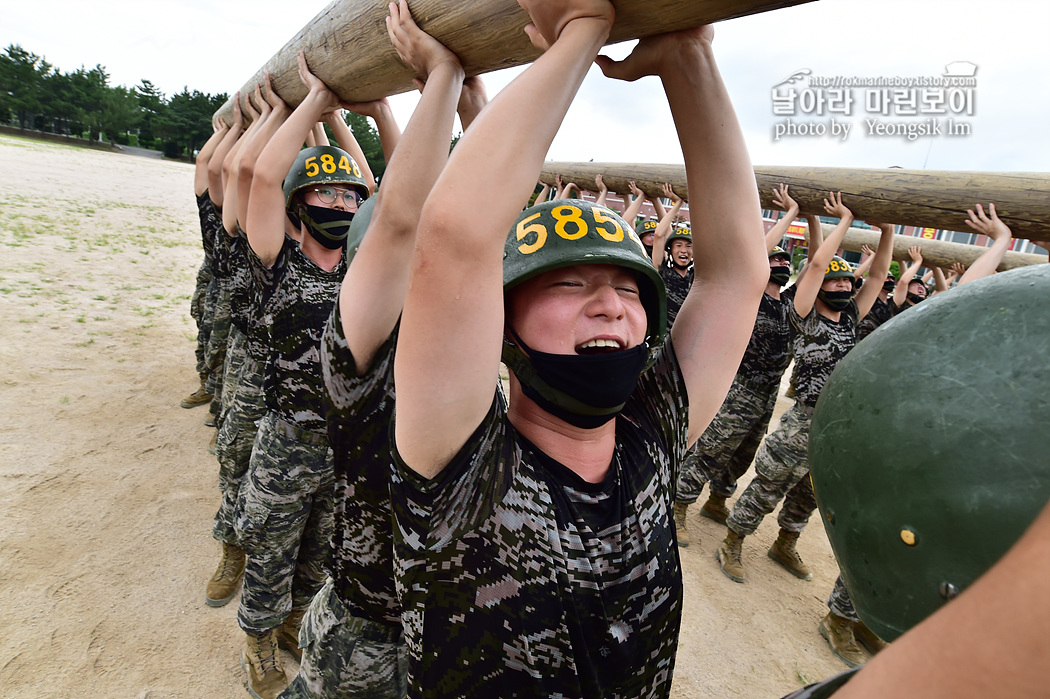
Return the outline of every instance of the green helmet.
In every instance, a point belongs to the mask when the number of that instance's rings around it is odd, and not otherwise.
[[[347,235],[346,255],[348,264],[352,261],[370,224],[378,198],[378,194],[365,200],[358,209],[350,225]]]
[[[666,293],[663,281],[647,255],[639,237],[619,215],[612,210],[584,200],[566,199],[542,203],[524,210],[519,216],[507,238],[504,255],[504,291],[508,290],[533,277],[554,269],[582,264],[606,264],[629,268],[638,273],[640,297],[647,314],[649,346],[655,348],[662,343],[666,330]]]
[[[824,280],[839,278],[848,278],[854,281],[855,277],[852,267],[842,258],[838,256],[834,256],[826,269],[824,275]]]
[[[343,184],[352,186],[360,193],[363,201],[370,195],[357,162],[344,150],[331,146],[314,146],[301,150],[284,180],[283,187],[287,210],[292,210],[293,195],[299,190],[311,185],[324,184]]]
[[[779,246],[775,246],[768,254],[768,258],[772,258],[777,256],[781,256],[786,258],[790,263],[790,254],[785,250]]]
[[[636,235],[639,239],[645,235],[650,234],[654,234],[659,222],[654,219],[646,219],[644,220],[638,221],[635,227],[635,231]]]
[[[862,342],[838,364],[822,391],[812,419],[809,455],[813,484],[825,527],[856,610],[868,626],[886,640],[893,640],[967,587],[1011,547],[1050,499],[1050,463],[1046,455],[1046,425],[1050,423],[1050,364],[1050,314],[1045,311],[1050,294],[1050,265],[1036,265],[999,274],[937,297],[886,324]],[[905,380],[914,399],[903,400],[886,386]]]
[[[674,240],[686,240],[692,243],[691,230],[687,227],[681,227],[672,231],[665,241],[665,251],[669,251],[671,244]]]

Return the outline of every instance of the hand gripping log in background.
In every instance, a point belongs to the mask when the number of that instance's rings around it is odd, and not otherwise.
[[[412,90],[411,74],[399,60],[389,41],[385,25],[388,0],[337,0],[326,7],[240,88],[241,94],[250,94],[265,72],[270,72],[274,89],[290,106],[295,107],[307,93],[298,78],[296,56],[304,49],[311,71],[346,102],[368,101]],[[458,55],[468,76],[529,63],[539,55],[523,31],[529,17],[515,0],[412,0],[410,6],[415,21],[425,30]],[[610,44],[805,3],[813,0],[613,0],[617,17],[609,38]],[[227,101],[215,114],[232,121],[232,101]]]
[[[780,183],[789,184],[791,197],[799,203],[801,213],[824,214],[823,199],[830,190],[842,191],[844,201],[858,220],[882,222],[968,232],[966,209],[994,201],[999,216],[1011,229],[1015,238],[1025,238],[1037,242],[1050,240],[1050,173],[991,173],[955,171],[786,167],[755,167],[762,207],[773,208],[771,192]],[[546,162],[540,178],[553,187],[555,175],[560,174],[564,182],[573,182],[586,189],[599,173],[610,190],[620,193],[628,192],[630,179],[650,197],[662,196],[662,183],[669,182],[680,197],[688,198],[684,167],[680,165],[653,164]],[[969,265],[985,248],[902,236],[894,257],[907,259],[906,245],[922,245],[924,258],[931,264],[947,266],[956,261]],[[859,252],[861,245],[877,243],[877,233],[870,241],[863,229],[850,229],[842,247]],[[1046,261],[1045,256],[1008,253],[1000,270]]]

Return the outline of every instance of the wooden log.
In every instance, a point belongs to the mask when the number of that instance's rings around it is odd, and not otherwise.
[[[412,75],[399,60],[390,43],[385,26],[387,0],[337,0],[326,7],[240,88],[242,94],[250,93],[269,71],[276,93],[293,107],[307,94],[297,75],[297,54],[304,49],[312,71],[346,102],[367,101],[413,90]],[[417,23],[459,56],[468,76],[529,63],[539,55],[523,31],[529,17],[515,0],[412,0],[410,7]],[[608,40],[610,44],[795,5],[813,0],[615,0],[616,20]],[[233,102],[227,101],[215,114],[230,119]]]
[[[995,202],[999,217],[1011,228],[1014,237],[1038,241],[1050,241],[1050,173],[999,173],[956,171],[787,167],[755,167],[756,177],[763,208],[773,208],[771,192],[778,183],[789,184],[791,196],[799,203],[801,213],[823,214],[823,200],[829,190],[842,191],[844,201],[858,220],[883,222],[968,232],[966,210],[979,203]],[[553,185],[555,174],[586,189],[594,189],[594,176],[600,173],[609,189],[621,193],[629,191],[628,180],[633,180],[649,197],[662,196],[662,184],[669,181],[680,196],[688,198],[684,166],[674,165],[577,162],[546,162],[540,179]]]
[[[925,239],[902,235],[895,235],[894,240],[893,258],[910,264],[909,247],[917,245],[922,249],[923,263],[925,267],[938,266],[947,272],[953,263],[960,262],[968,267],[988,249],[980,246],[943,241]],[[850,227],[847,232],[842,244],[842,249],[860,253],[862,245],[867,245],[873,250],[877,247],[881,234],[875,230]],[[1007,251],[997,270],[1002,271],[1048,262],[1046,256]],[[835,228],[830,224],[821,224],[825,237]]]

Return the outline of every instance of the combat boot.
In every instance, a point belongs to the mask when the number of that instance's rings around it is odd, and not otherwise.
[[[180,402],[181,408],[191,408],[210,403],[214,396],[206,390],[207,373],[200,373],[200,387]]]
[[[241,664],[247,676],[248,692],[256,699],[274,699],[286,688],[288,681],[278,653],[276,628],[260,634],[247,633],[245,646],[242,652]]]
[[[797,577],[807,581],[812,580],[813,576],[809,568],[802,560],[796,549],[797,540],[799,536],[799,532],[791,532],[781,529],[777,539],[768,551],[768,556]]]
[[[245,567],[245,553],[241,548],[222,541],[222,557],[214,574],[208,583],[206,591],[206,605],[213,607],[220,607],[226,605],[236,593],[242,575]]]
[[[852,668],[860,667],[870,658],[857,641],[853,631],[852,621],[830,612],[820,622],[819,629],[821,634],[827,641],[833,653],[848,666]]]
[[[736,533],[730,529],[724,541],[716,551],[716,558],[719,562],[721,571],[733,581],[741,583],[746,582],[746,574],[741,560],[742,548],[742,543],[745,537]]]
[[[282,625],[276,629],[277,644],[281,648],[289,652],[301,663],[302,651],[299,645],[299,634],[303,618],[306,611],[305,609],[297,610],[293,609],[289,614]]]
[[[729,511],[725,505],[726,499],[727,498],[711,493],[699,512],[703,516],[724,525],[729,515]]]
[[[887,643],[876,634],[861,621],[852,622],[854,635],[858,642],[872,655],[876,654],[888,645]]]
[[[677,542],[679,547],[688,547],[691,541],[691,537],[687,528],[686,515],[688,504],[684,503],[675,502],[673,510],[674,514],[674,519],[677,535]]]

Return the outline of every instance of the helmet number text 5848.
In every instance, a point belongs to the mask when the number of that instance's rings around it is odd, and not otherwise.
[[[304,163],[307,177],[317,177],[322,171],[327,174],[333,174],[338,170],[343,170],[349,175],[361,177],[361,173],[357,163],[345,156],[341,156],[337,164],[333,154],[326,153],[319,156],[312,156],[306,159]]]
[[[620,242],[624,240],[625,234],[623,228],[615,218],[607,216],[599,209],[592,208],[585,212],[577,206],[569,205],[561,205],[550,210],[550,217],[554,219],[554,233],[565,240],[577,240],[587,235],[592,226],[601,237],[611,242]],[[547,241],[549,233],[548,224],[536,221],[544,212],[539,212],[519,220],[516,229],[516,239],[521,242],[531,235],[535,237],[529,242],[524,242],[518,247],[521,254],[530,254],[542,249]]]

